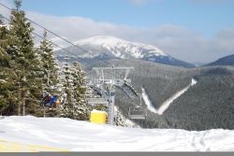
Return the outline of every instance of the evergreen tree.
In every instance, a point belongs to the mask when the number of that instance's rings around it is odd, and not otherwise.
[[[41,94],[49,93],[52,97],[52,95],[57,95],[57,96],[61,94],[58,90],[59,90],[58,85],[57,87],[59,81],[58,70],[59,72],[59,67],[54,56],[53,46],[51,42],[47,39],[47,31],[45,30],[44,32],[42,41],[40,42],[40,46],[38,50],[39,58],[40,58],[42,75],[41,76],[42,90]],[[50,116],[55,116],[57,113],[57,108],[55,111],[54,109],[49,112],[49,117]],[[50,106],[53,107],[57,106],[54,104]],[[43,107],[43,111],[45,111],[44,105]],[[48,113],[46,113],[47,114],[48,116]]]
[[[73,90],[75,102],[75,113],[76,111],[75,117],[80,120],[87,120],[89,118],[90,110],[91,107],[87,104],[85,96],[86,91],[87,87],[86,89],[85,75],[84,71],[82,70],[80,64],[76,62],[75,64],[74,62],[74,66],[71,74],[72,76],[74,91]]]
[[[62,81],[64,88],[65,99],[63,99],[60,112],[60,116],[64,117],[73,118],[74,114],[73,112],[74,108],[73,101],[74,98],[72,96],[73,88],[71,86],[71,79],[70,74],[71,70],[69,65],[68,64],[67,62],[64,66],[63,71],[64,75],[64,79]],[[67,59],[69,58],[64,58]]]
[[[38,102],[38,92],[39,84],[37,79],[39,67],[40,63],[35,51],[33,39],[32,34],[33,29],[30,23],[25,16],[25,12],[20,10],[21,2],[20,0],[15,0],[16,9],[12,9],[11,13],[10,24],[10,28],[8,38],[9,44],[7,48],[7,51],[10,57],[13,62],[11,66],[15,73],[15,81],[14,79],[15,86],[14,90],[16,91],[12,96],[16,97],[16,101],[15,101],[18,106],[18,115],[22,114],[25,115],[26,107],[31,108],[29,113],[33,113],[34,107]]]
[[[74,63],[73,67],[72,67],[67,64],[65,64],[64,71],[64,84],[66,96],[67,98],[65,102],[61,107],[61,111],[60,112],[62,117],[66,117],[79,120],[88,120],[91,108],[87,103],[85,98],[86,86],[84,77],[84,73],[81,69],[80,65],[78,63]]]
[[[13,86],[12,79],[12,75],[13,73],[11,69],[10,68],[10,58],[7,53],[6,50],[6,48],[8,44],[7,35],[9,34],[9,30],[8,30],[6,25],[4,25],[3,20],[2,21],[0,17],[0,72],[0,113],[3,115],[9,115],[12,113],[14,106],[11,101],[11,91]]]
[[[42,63],[42,69],[43,73],[45,80],[44,78],[43,84],[48,88],[57,84],[58,82],[58,65],[54,56],[53,47],[51,42],[47,40],[47,31],[45,30],[43,35],[43,39],[40,43],[39,54],[40,52],[40,59]]]

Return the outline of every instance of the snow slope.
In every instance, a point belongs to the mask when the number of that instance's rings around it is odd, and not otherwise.
[[[133,128],[119,127],[108,125],[95,124],[83,121],[78,121],[65,118],[38,118],[30,116],[21,117],[11,116],[0,120],[0,151],[25,151],[23,152],[32,151],[234,151],[234,130],[226,130],[220,129],[204,131],[190,131],[170,129],[147,129]]]
[[[162,115],[169,107],[172,103],[172,102],[178,98],[183,94],[191,87],[197,84],[197,81],[194,79],[192,79],[190,84],[184,88],[177,92],[161,104],[161,105],[158,109],[154,108],[154,107],[151,102],[151,101],[148,96],[144,88],[142,88],[142,96],[144,101],[147,106],[148,110],[149,110],[154,113],[156,113],[160,115]]]
[[[196,85],[197,81],[193,79],[192,79],[190,84],[181,90],[177,92],[164,102],[163,102],[158,110],[158,114],[161,115],[165,112],[164,111],[168,109],[168,108],[174,100],[175,100],[183,94],[192,86]]]
[[[56,51],[56,55],[60,58],[67,56],[76,58],[77,57],[84,62],[85,61],[103,60],[116,59],[116,58],[121,59],[134,59],[148,61],[152,62],[165,64],[186,67],[194,67],[194,65],[185,62],[172,57],[167,54],[157,47],[153,45],[149,45],[147,44],[129,41],[112,36],[96,36],[88,38],[77,41],[74,44],[77,46],[70,46],[64,49],[67,51],[61,50]]]
[[[154,113],[158,113],[158,110],[153,106],[151,101],[147,93],[146,92],[145,88],[142,87],[142,97],[144,101],[147,106],[147,109]]]
[[[168,56],[168,55],[158,48],[156,46],[139,43],[127,41],[113,36],[95,36],[82,40],[78,41],[74,44],[76,44],[82,47],[90,46],[95,48],[96,51],[93,53],[100,55],[100,53],[103,53],[103,49],[105,51],[109,51],[114,57],[126,59],[131,58],[142,58],[147,54],[147,55],[164,56]]]

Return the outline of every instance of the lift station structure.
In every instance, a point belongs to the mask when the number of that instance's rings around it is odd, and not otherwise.
[[[114,122],[115,114],[114,110],[115,102],[116,88],[120,89],[121,90],[130,98],[134,98],[139,96],[139,95],[134,89],[131,85],[131,81],[128,77],[130,70],[135,69],[132,67],[117,67],[111,66],[113,67],[93,67],[93,71],[95,71],[96,76],[93,77],[88,85],[92,90],[94,92],[98,95],[100,96],[96,97],[91,97],[87,99],[89,104],[93,105],[94,104],[103,104],[107,106],[108,108],[108,118],[107,123],[112,125],[116,124]],[[137,119],[145,119],[144,115],[142,114],[136,114],[132,116],[136,117],[137,115]]]

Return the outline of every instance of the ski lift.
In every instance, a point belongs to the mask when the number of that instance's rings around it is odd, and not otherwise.
[[[60,100],[59,102],[58,97],[57,95],[50,95],[50,94],[46,92],[46,94],[45,92],[41,101],[41,103],[43,106],[44,108],[44,106],[51,107],[55,107],[60,104]]]
[[[135,120],[145,120],[146,118],[146,113],[145,109],[142,109],[142,97],[140,97],[140,105],[134,106],[129,107],[128,114],[129,118]]]
[[[142,120],[146,119],[145,115],[145,111],[140,108],[140,106],[133,106],[129,108],[128,115],[130,119],[137,120]]]

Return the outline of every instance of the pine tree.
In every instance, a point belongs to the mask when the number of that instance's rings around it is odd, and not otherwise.
[[[87,104],[85,97],[86,89],[87,89],[85,79],[85,74],[81,67],[79,63],[75,62],[74,65],[73,69],[71,74],[72,76],[74,91],[73,90],[75,102],[75,106],[74,108],[76,113],[75,114],[75,118],[81,120],[87,120],[89,117],[91,107]]]
[[[58,74],[59,68],[58,64],[56,61],[54,54],[52,42],[50,42],[47,38],[47,30],[44,31],[42,42],[41,40],[40,45],[41,46],[37,49],[39,56],[41,64],[41,69],[42,73],[41,77],[42,89],[42,95],[46,92],[50,94],[51,95],[57,95],[57,96],[61,94],[58,90],[57,86],[59,82],[59,78]],[[56,116],[57,112],[57,108],[56,110],[51,110],[49,114],[49,116]],[[46,108],[45,108],[43,104],[43,112],[44,112]],[[55,105],[50,106],[53,107],[55,107]]]
[[[84,73],[81,69],[80,65],[78,63],[74,63],[73,67],[67,64],[65,64],[64,71],[64,82],[65,92],[67,96],[66,102],[61,106],[61,116],[79,120],[88,120],[91,108],[87,103],[85,98],[86,86],[84,77]]]
[[[43,35],[43,39],[40,43],[39,54],[40,52],[40,59],[42,63],[42,68],[43,74],[45,78],[43,82],[44,86],[45,84],[46,88],[48,88],[57,84],[58,82],[58,65],[54,56],[53,47],[51,42],[47,40],[47,31],[45,30]]]
[[[10,58],[7,53],[6,51],[7,43],[8,45],[7,35],[9,34],[9,30],[8,30],[6,25],[4,25],[3,20],[2,21],[0,17],[0,72],[0,113],[3,115],[10,115],[13,110],[14,106],[11,101],[11,91],[13,87],[12,79],[12,75],[11,74],[13,73],[11,69],[10,68]]]
[[[21,0],[15,0],[16,9],[12,9],[11,14],[10,24],[10,28],[8,38],[9,44],[7,48],[7,51],[10,57],[13,62],[11,66],[15,73],[15,81],[14,79],[15,86],[14,90],[16,91],[12,96],[16,97],[16,101],[15,101],[18,106],[18,115],[25,115],[26,107],[30,108],[30,113],[33,113],[34,108],[38,102],[37,100],[39,84],[37,79],[38,75],[39,67],[40,63],[35,51],[33,39],[32,34],[33,28],[30,23],[25,16],[25,12],[20,10]]]

